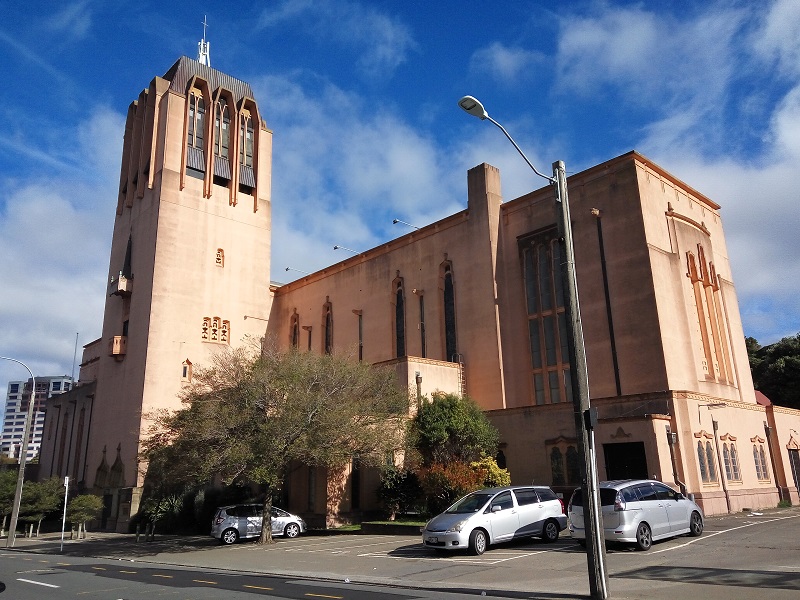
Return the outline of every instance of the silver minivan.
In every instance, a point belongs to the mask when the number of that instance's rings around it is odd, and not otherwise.
[[[424,546],[440,550],[468,550],[477,555],[483,554],[489,545],[517,538],[539,536],[546,542],[552,542],[558,539],[560,532],[566,529],[567,518],[564,512],[564,504],[548,486],[513,486],[486,489],[470,493],[453,504],[444,512],[430,520],[422,530],[422,541]]]
[[[640,550],[649,550],[654,541],[685,534],[700,536],[704,527],[704,516],[701,508],[693,501],[659,481],[651,480],[621,480],[600,482],[599,487],[604,535],[607,541],[634,543]],[[585,537],[582,489],[575,489],[568,506],[569,526],[571,536],[585,546]]]
[[[240,504],[218,508],[212,520],[211,536],[219,539],[222,544],[232,544],[241,539],[260,537],[262,525],[263,506],[256,504]],[[272,507],[271,519],[272,535],[281,535],[292,538],[308,530],[303,518],[276,507]]]

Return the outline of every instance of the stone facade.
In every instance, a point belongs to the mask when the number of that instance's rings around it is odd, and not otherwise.
[[[104,528],[123,530],[137,508],[144,477],[136,456],[152,410],[179,407],[179,394],[195,365],[205,364],[216,349],[253,335],[315,352],[346,352],[366,362],[392,364],[402,385],[423,396],[439,391],[469,394],[483,408],[502,434],[498,452],[510,470],[513,483],[547,483],[566,495],[579,483],[558,239],[553,189],[546,187],[503,203],[499,171],[486,163],[469,170],[467,209],[286,285],[269,284],[271,137],[248,85],[184,57],[162,77],[156,77],[129,108],[102,338],[86,347],[80,382],[96,381],[84,453],[71,454],[80,487],[105,496]],[[655,477],[693,494],[709,514],[775,505],[781,499],[796,503],[800,461],[800,412],[756,401],[720,215],[720,206],[636,152],[631,152],[568,177],[578,285],[592,401],[600,413],[595,436],[600,478]],[[377,474],[353,464],[336,473],[296,465],[286,484],[287,508],[320,525],[355,519],[374,509]],[[45,454],[53,458],[43,471],[62,471],[64,441],[53,435]]]

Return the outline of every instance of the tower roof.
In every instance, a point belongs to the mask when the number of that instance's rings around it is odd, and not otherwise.
[[[212,68],[186,56],[182,56],[162,77],[170,82],[170,89],[185,96],[190,79],[196,76],[207,82],[212,90],[222,87],[230,91],[233,95],[236,103],[244,97],[254,98],[253,91],[249,84]]]

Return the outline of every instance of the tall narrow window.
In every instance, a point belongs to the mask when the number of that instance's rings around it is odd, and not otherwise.
[[[215,261],[215,265],[219,267],[224,267],[225,259],[224,251],[221,247],[216,250]]]
[[[187,145],[194,148],[203,149],[203,143],[205,116],[205,103],[201,92],[196,89],[191,89],[189,96],[189,116]]]
[[[706,459],[705,449],[701,441],[698,441],[697,445],[697,449],[698,461],[700,470],[701,478],[703,482],[709,482],[710,480],[708,471],[708,467]]]
[[[452,268],[451,263],[446,263],[443,268],[443,292],[444,314],[445,344],[445,360],[451,362],[458,362],[458,356],[456,336],[456,323],[454,287]]]
[[[253,167],[254,132],[251,115],[246,111],[242,113],[240,123],[240,145],[239,143],[240,164],[244,166]]]
[[[226,99],[221,96],[216,105],[215,124],[215,134],[214,145],[215,155],[225,159],[229,159],[230,131],[230,115]]]
[[[405,338],[405,318],[404,295],[402,280],[395,280],[395,325],[396,357],[401,357],[406,355]]]
[[[565,484],[563,457],[561,450],[557,447],[553,447],[550,456],[551,467],[552,485],[556,486]]]
[[[421,358],[427,358],[426,345],[425,318],[425,313],[424,298],[420,290],[419,295],[420,326],[421,350]]]
[[[186,171],[187,175],[200,179],[204,178],[205,170],[204,136],[205,126],[205,102],[201,91],[195,88],[189,91],[188,99],[189,107],[187,118],[187,140]]]
[[[566,315],[564,303],[564,293],[561,274],[561,253],[560,241],[554,228],[521,240],[520,245],[528,321],[529,344],[531,356],[533,403],[538,405],[557,403],[572,399],[572,385],[570,373]]]
[[[332,311],[332,306],[329,300],[323,307],[323,334],[324,352],[327,354],[331,354],[333,350],[333,334]]]
[[[299,315],[295,312],[291,318],[291,323],[290,332],[291,344],[293,348],[299,348]]]
[[[709,481],[717,481],[717,475],[716,468],[713,451],[711,443],[707,440],[705,449],[706,451],[706,459],[708,466]]]

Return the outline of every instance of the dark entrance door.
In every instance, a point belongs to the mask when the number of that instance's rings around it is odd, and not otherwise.
[[[648,473],[644,442],[628,442],[626,443],[617,443],[603,444],[607,478],[611,480],[624,479],[648,479]]]
[[[111,494],[105,494],[103,497],[103,507],[101,515],[101,529],[106,529],[111,512],[113,497]]]

